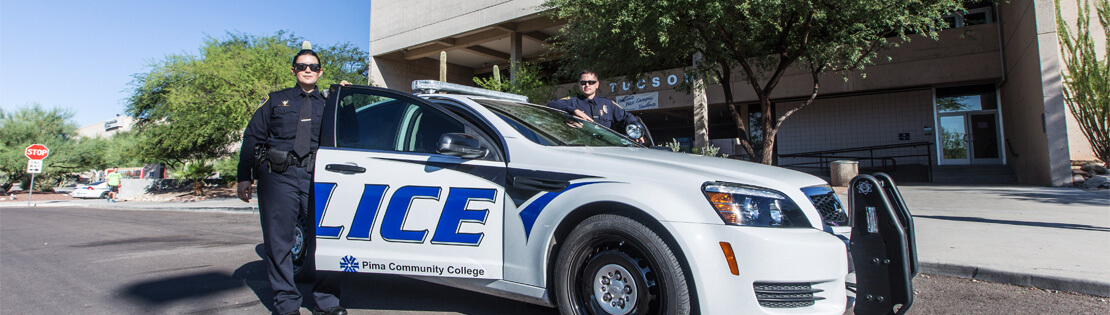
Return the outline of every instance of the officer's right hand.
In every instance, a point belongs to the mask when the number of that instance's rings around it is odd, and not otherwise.
[[[253,189],[251,181],[240,181],[237,185],[237,194],[239,198],[245,202],[249,202],[253,193]]]
[[[578,109],[575,109],[573,113],[574,116],[580,119],[591,122],[595,121],[588,115],[582,111]]]

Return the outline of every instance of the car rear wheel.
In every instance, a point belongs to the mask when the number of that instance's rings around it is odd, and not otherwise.
[[[555,264],[555,287],[557,304],[562,314],[690,314],[691,305],[689,290],[683,269],[670,247],[650,228],[630,218],[616,215],[604,214],[588,218],[577,226],[566,239]]]

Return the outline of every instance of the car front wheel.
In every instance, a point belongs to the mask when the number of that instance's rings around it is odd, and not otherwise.
[[[616,215],[604,214],[591,217],[579,224],[568,236],[558,254],[555,273],[556,299],[562,314],[689,314],[691,309],[690,294],[683,269],[670,247],[650,228],[630,218]]]
[[[295,281],[302,282],[310,282],[314,277],[311,253],[308,242],[310,235],[308,234],[306,217],[303,214],[298,216],[294,233],[294,241],[292,249],[293,272]]]

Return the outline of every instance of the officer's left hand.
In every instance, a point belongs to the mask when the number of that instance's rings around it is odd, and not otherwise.
[[[338,84],[341,86],[347,86],[352,85],[351,83],[345,80],[340,80],[342,81]]]

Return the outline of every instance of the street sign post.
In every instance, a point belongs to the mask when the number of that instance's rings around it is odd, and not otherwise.
[[[43,161],[41,160],[28,160],[27,168],[26,172],[32,174],[34,174],[41,173],[42,169]]]
[[[46,158],[49,154],[49,149],[45,146],[41,144],[32,144],[25,149],[25,156],[29,158],[27,172],[28,173],[32,174],[31,185],[28,191],[28,208],[31,204],[31,199],[33,192],[35,174],[41,173],[42,167],[42,160]]]

